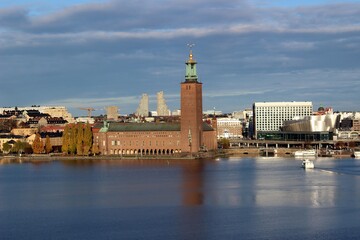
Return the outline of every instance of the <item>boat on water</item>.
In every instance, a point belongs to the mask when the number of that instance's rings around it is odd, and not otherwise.
[[[355,158],[359,158],[360,160],[360,151],[354,151],[353,155]]]
[[[314,167],[314,162],[309,160],[310,159],[304,159],[302,162],[302,168],[307,169],[313,169]]]
[[[310,150],[300,150],[295,152],[294,155],[296,157],[305,157],[312,156],[316,156],[316,150],[312,149]]]

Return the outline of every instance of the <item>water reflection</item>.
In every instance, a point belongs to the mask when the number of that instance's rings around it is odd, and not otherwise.
[[[183,199],[183,203],[185,206],[202,205],[204,201],[203,185],[204,177],[204,165],[203,161],[199,161],[191,164],[187,164],[182,167],[182,185]]]
[[[107,160],[95,161],[81,160],[61,161],[62,165],[67,168],[80,169],[89,168],[89,171],[95,170],[94,177],[99,180],[91,183],[91,189],[102,187],[102,192],[113,191],[112,194],[118,203],[129,206],[152,205],[162,204],[167,205],[181,204],[185,206],[191,206],[202,205],[204,201],[203,183],[204,179],[204,161],[196,160],[167,160],[162,159],[158,160]],[[115,205],[111,201],[103,199],[104,204],[110,204]],[[112,175],[112,180],[107,178]],[[105,180],[107,184],[101,182]],[[211,160],[206,163],[210,164]]]
[[[166,239],[330,239],[337,239],[348,233],[352,233],[349,238],[358,239],[358,229],[360,202],[360,170],[360,163],[352,160],[316,160],[316,169],[309,171],[303,171],[300,160],[275,158],[267,159],[241,158],[243,159],[222,159],[218,161],[130,160],[104,160],[100,161],[88,160],[45,161],[28,164],[4,164],[0,168],[0,236],[9,236],[10,230],[14,239],[22,239],[28,235],[37,240],[47,234],[60,234],[53,239],[77,239],[81,231],[83,239],[143,239],[147,238]],[[341,234],[332,236],[335,231]],[[21,226],[20,232],[15,226]]]

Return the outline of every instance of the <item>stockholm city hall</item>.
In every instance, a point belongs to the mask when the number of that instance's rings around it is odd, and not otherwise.
[[[158,123],[154,122],[136,123],[104,122],[103,126],[94,131],[94,144],[97,144],[102,155],[133,155],[140,156],[163,155],[191,155],[196,154],[202,151],[210,151],[217,148],[216,131],[214,128],[203,121],[202,100],[202,83],[198,81],[196,66],[197,63],[194,58],[191,47],[189,57],[186,63],[185,81],[181,82],[181,104],[181,113],[180,122],[172,122]]]

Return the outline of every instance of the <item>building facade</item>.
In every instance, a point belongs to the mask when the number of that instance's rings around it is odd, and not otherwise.
[[[240,119],[230,118],[217,118],[217,138],[242,138],[242,121],[238,120]]]
[[[311,116],[313,112],[313,107],[312,102],[257,102],[253,104],[253,118],[254,136],[252,137],[258,138],[259,134],[270,132],[280,131],[280,127],[282,127],[285,121],[291,120],[295,117],[300,117]]]

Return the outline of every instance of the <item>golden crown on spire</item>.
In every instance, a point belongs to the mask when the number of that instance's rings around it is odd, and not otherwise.
[[[193,57],[192,51],[192,47],[196,46],[195,45],[194,43],[190,43],[186,45],[190,48],[189,58],[188,62],[194,62]]]

